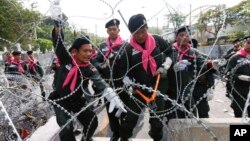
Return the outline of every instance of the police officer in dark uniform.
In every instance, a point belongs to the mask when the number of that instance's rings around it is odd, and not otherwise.
[[[97,70],[90,62],[90,58],[92,54],[92,46],[89,40],[85,37],[76,39],[73,44],[70,50],[74,50],[74,53],[71,58],[64,45],[61,36],[63,34],[60,26],[58,27],[56,26],[53,31],[52,36],[53,42],[55,49],[56,54],[60,62],[60,66],[57,72],[59,76],[55,82],[56,83],[54,92],[50,94],[49,99],[56,100],[57,104],[61,106],[69,113],[77,113],[87,104],[88,104],[86,99],[84,96],[84,89],[86,89],[88,85],[88,79],[92,80],[99,90],[104,92],[105,96],[110,103],[109,113],[111,112],[116,108],[118,109],[118,113],[126,112],[126,111],[122,102],[119,98],[114,90],[102,79]],[[91,141],[94,133],[98,125],[97,117],[95,113],[89,108],[87,108],[78,115],[77,118],[84,128],[83,131],[84,135],[83,136],[82,141]],[[60,133],[60,141],[76,141],[73,131],[73,127],[72,124],[68,124]],[[63,110],[55,106],[55,111],[58,125],[61,127],[64,126],[71,117]]]
[[[194,100],[192,94],[193,94],[191,90],[195,81],[198,76],[199,71],[202,69],[206,70],[206,65],[202,65],[207,62],[204,60],[206,59],[204,54],[200,53],[197,49],[192,48],[190,43],[190,35],[189,37],[190,30],[188,26],[183,26],[176,31],[176,41],[172,46],[173,51],[172,54],[171,58],[173,61],[171,68],[170,68],[168,73],[168,77],[171,81],[172,82],[167,84],[169,84],[167,93],[171,99],[175,100],[184,107],[191,112],[195,113],[193,108],[192,110],[194,103]],[[168,101],[166,103],[166,109],[169,110],[169,114],[166,116],[168,120],[172,118],[183,118],[188,117],[187,113],[181,109],[177,105],[173,105],[172,102]]]
[[[94,66],[96,67],[101,75],[106,81],[110,85],[115,87],[113,88],[118,88],[123,86],[122,79],[123,76],[119,67],[118,68],[118,64],[120,61],[120,56],[125,43],[125,41],[121,38],[119,34],[120,30],[119,27],[120,21],[117,19],[112,19],[106,23],[105,27],[107,30],[108,35],[109,35],[105,42],[99,45],[100,46],[99,51],[96,57],[93,61]],[[120,118],[115,117],[115,111],[113,112],[108,114],[111,131],[113,132],[113,134],[110,140],[111,141],[118,141],[119,137],[120,137],[119,133],[120,123]],[[125,104],[128,100],[128,97],[125,91],[121,90],[122,91],[118,92],[121,99]],[[108,110],[110,104],[108,103],[106,106]],[[122,118],[124,115],[120,117]],[[106,98],[105,101],[107,101]]]
[[[250,81],[250,65],[249,61],[250,53],[250,36],[248,36],[243,39],[243,47],[234,55],[230,58],[227,67],[227,71],[229,72],[228,79],[231,86],[230,92],[229,94],[231,98],[231,106],[234,111],[235,118],[236,117],[242,117],[246,102],[249,103],[249,101],[246,101],[249,93]],[[248,105],[246,111],[248,115],[248,117],[250,117],[250,108]]]
[[[156,117],[150,117],[150,128],[149,135],[156,141],[160,141],[163,135],[163,125],[161,121],[160,112],[164,110],[164,99],[160,96],[156,96],[156,91],[158,90],[165,95],[166,89],[167,84],[162,77],[166,77],[167,70],[170,66],[172,62],[168,56],[171,52],[171,46],[159,36],[148,33],[148,27],[146,21],[146,19],[143,14],[138,14],[132,16],[129,20],[128,27],[133,36],[130,40],[130,43],[126,47],[121,59],[120,68],[126,72],[124,72],[125,78],[123,79],[124,85],[129,86],[129,81],[133,81],[142,85],[155,89],[154,93],[140,87],[132,86],[134,91],[131,93],[131,97],[127,107],[133,111],[128,111],[128,112],[122,123],[120,130],[121,141],[127,141],[132,137],[133,131],[137,123],[139,116],[136,114],[140,114],[147,105],[152,111],[150,111],[150,116],[158,116]]]

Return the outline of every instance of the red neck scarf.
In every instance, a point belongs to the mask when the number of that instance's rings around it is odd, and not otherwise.
[[[105,54],[104,59],[105,61],[113,50],[114,49],[117,47],[118,47],[123,44],[124,40],[118,35],[118,36],[112,45],[110,43],[110,37],[107,38],[106,42],[107,48],[108,46],[108,50]]]
[[[60,61],[58,57],[56,55],[56,64],[59,65],[60,65]]]
[[[174,43],[173,45],[177,50],[180,54],[179,59],[178,57],[179,61],[183,59],[183,56],[186,56],[192,58],[196,58],[196,56],[195,55],[191,55],[187,54],[191,47],[190,43],[189,45],[188,43],[187,46],[185,50],[182,50],[180,46],[179,47],[177,43]]]
[[[130,40],[130,44],[137,50],[141,52],[142,52],[142,64],[145,71],[147,72],[147,68],[148,64],[149,64],[152,76],[154,76],[156,71],[157,66],[156,62],[152,56],[151,55],[151,54],[155,48],[156,46],[155,40],[151,34],[148,34],[145,44],[145,49],[142,48],[141,45],[138,44],[133,37]]]
[[[18,70],[22,75],[24,72],[24,70],[22,65],[23,61],[21,60],[20,59],[17,63],[16,60],[13,60],[12,63],[17,65],[18,66]]]
[[[248,56],[250,56],[250,53],[246,52],[245,48],[241,48],[237,53],[238,54],[245,57]]]
[[[26,60],[26,62],[27,62],[29,66],[29,70],[31,70],[35,72],[36,71],[35,68],[36,63],[37,65],[38,60],[35,58],[31,59],[29,56]]]
[[[63,84],[63,88],[64,87],[70,83],[71,81],[70,88],[71,92],[74,91],[76,84],[78,76],[78,67],[81,68],[88,67],[90,64],[90,62],[89,62],[85,64],[77,64],[76,61],[73,61],[76,60],[74,56],[73,58],[74,60],[72,60],[73,67],[72,65],[72,67],[67,75],[67,76]]]

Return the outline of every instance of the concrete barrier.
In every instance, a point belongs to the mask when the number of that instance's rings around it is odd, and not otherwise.
[[[234,124],[242,124],[242,118],[204,118],[199,120],[202,122],[202,125],[201,123],[194,119],[172,119],[169,121],[167,135],[168,141],[229,141],[230,133],[229,125]],[[205,126],[203,126],[202,127],[203,122]],[[250,120],[249,118],[248,121]]]

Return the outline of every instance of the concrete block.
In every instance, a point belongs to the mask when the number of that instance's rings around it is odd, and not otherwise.
[[[193,119],[172,119],[169,121],[167,135],[168,141],[229,141],[230,130],[229,128],[230,124],[243,124],[242,122],[242,118],[201,118],[199,124],[198,124],[197,120]],[[249,118],[248,121],[250,120]]]

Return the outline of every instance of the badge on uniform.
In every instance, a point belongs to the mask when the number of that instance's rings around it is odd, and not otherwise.
[[[72,68],[72,64],[69,64],[65,66],[66,68],[66,69],[70,70]]]

